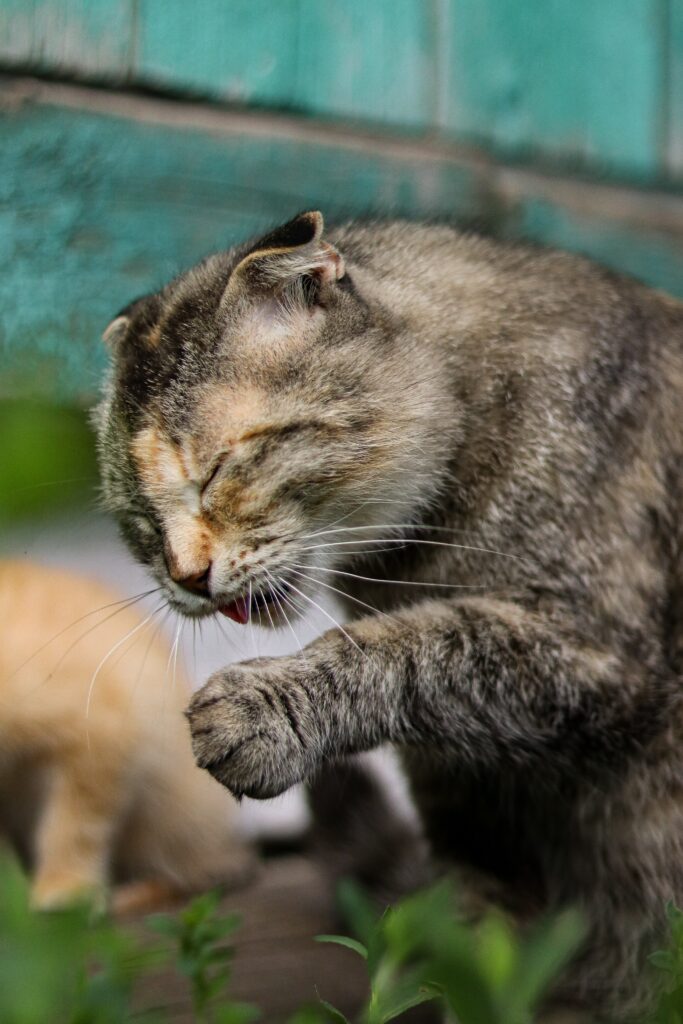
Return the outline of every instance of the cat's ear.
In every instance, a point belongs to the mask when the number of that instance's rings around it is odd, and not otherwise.
[[[120,311],[103,332],[102,339],[105,345],[113,351],[121,345],[129,332],[134,320],[134,334],[137,340],[145,344],[153,343],[152,333],[158,318],[160,303],[157,293],[153,293],[137,298]]]
[[[295,281],[307,278],[321,285],[328,285],[343,277],[345,272],[344,260],[337,250],[322,239],[324,224],[322,214],[318,211],[310,211],[301,214],[257,241],[233,270],[225,294],[226,299],[233,299],[242,294],[278,294]],[[315,291],[307,290],[304,294],[313,295]]]
[[[102,340],[108,349],[115,349],[124,338],[130,323],[130,317],[126,315],[120,314],[112,320],[103,333]]]

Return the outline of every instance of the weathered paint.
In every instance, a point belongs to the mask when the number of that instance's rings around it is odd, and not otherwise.
[[[294,110],[324,118],[349,118],[413,131],[422,130],[476,143],[506,157],[522,156],[587,166],[619,176],[654,180],[670,170],[683,175],[683,0],[417,0],[193,0],[0,0],[0,64],[155,88],[239,103]]]
[[[117,81],[128,75],[133,55],[133,13],[135,0],[0,0],[0,63],[8,66],[19,65],[40,70],[101,78]]]
[[[470,171],[450,165],[423,166],[418,156],[403,160],[337,147],[279,139],[233,135],[218,138],[207,132],[184,130],[57,108],[27,105],[5,115],[0,122],[0,296],[4,386],[41,373],[47,393],[77,394],[94,389],[103,360],[97,339],[117,309],[211,251],[226,246],[306,207],[321,207],[330,218],[371,210],[393,214],[434,215],[447,209],[462,216],[477,209],[479,189]]]
[[[660,167],[663,96],[662,68],[666,58],[663,25],[664,0],[523,0],[443,0],[447,18],[448,56],[441,115],[443,126],[458,136],[489,145],[503,152],[594,163],[608,169],[642,176],[655,175]]]
[[[477,220],[510,236],[523,236],[578,249],[678,293],[683,295],[683,198],[674,209],[678,233],[659,217],[657,230],[648,228],[646,220],[616,205],[608,219],[572,212],[568,203],[534,200],[533,181],[511,198],[510,185],[495,167],[467,163],[412,144],[405,147],[325,141],[246,131],[214,131],[26,102],[8,109],[0,120],[0,279],[2,386],[5,393],[37,387],[50,396],[83,397],[94,392],[104,360],[98,336],[119,308],[136,296],[155,287],[208,252],[226,246],[304,208],[320,207],[330,220],[365,213]]]
[[[533,199],[522,202],[506,227],[507,236],[527,239],[585,254],[607,265],[632,275],[650,284],[683,298],[683,237],[642,225],[638,226],[598,217],[581,215],[570,211],[555,203]]]
[[[435,46],[437,26],[434,5],[428,0],[349,0],[342,3],[321,3],[317,0],[301,0],[295,106],[317,115],[364,119],[404,126],[428,126],[433,122],[436,78]]]
[[[169,18],[168,0],[140,0],[137,13],[135,78],[156,85],[189,90],[219,99],[290,108],[325,116],[364,118],[395,124],[428,124],[431,120],[434,89],[433,39],[434,21],[431,2],[419,0],[347,0],[342,4],[305,0],[233,0],[228,5],[220,0],[196,0],[192,5],[179,5]]]
[[[669,0],[669,20],[667,25],[668,57],[666,65],[668,93],[668,171],[674,177],[683,179],[683,0]]]
[[[234,102],[246,102],[279,106],[290,104],[295,91],[299,0],[229,0],[195,0],[191,3],[176,3],[170,16],[168,0],[138,0],[136,30],[135,79],[152,85],[186,91]]]

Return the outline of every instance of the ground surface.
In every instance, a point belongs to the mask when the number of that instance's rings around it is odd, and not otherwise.
[[[251,885],[225,897],[220,909],[226,912],[238,911],[244,920],[235,940],[236,952],[230,993],[234,999],[254,1003],[260,1007],[264,1024],[283,1024],[295,1010],[320,998],[327,1000],[352,1019],[362,1006],[368,992],[363,962],[356,954],[344,948],[315,942],[314,935],[340,931],[341,925],[335,912],[333,892],[320,865],[313,860],[297,856],[288,856],[267,861]],[[172,1024],[194,1024],[185,981],[171,971],[149,982],[139,994],[141,1005],[170,1007]],[[401,1019],[416,1024],[433,1020],[432,1012],[422,1009],[405,1015]],[[130,925],[138,932],[146,932],[142,921]]]

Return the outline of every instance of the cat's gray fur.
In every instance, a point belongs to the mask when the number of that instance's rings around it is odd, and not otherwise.
[[[643,1000],[645,955],[659,940],[666,900],[683,901],[683,727],[679,697],[683,672],[683,304],[571,255],[491,242],[446,228],[397,223],[342,226],[321,237],[321,218],[309,213],[253,245],[216,256],[131,308],[113,329],[114,366],[99,418],[105,492],[131,543],[182,610],[199,616],[280,580],[280,604],[298,604],[331,586],[345,593],[351,623],[330,630],[297,655],[234,665],[214,675],[194,699],[188,713],[197,760],[235,793],[269,797],[312,775],[324,762],[389,741],[399,748],[436,858],[460,869],[474,892],[528,918],[543,909],[578,904],[591,922],[587,948],[562,985],[565,999],[622,1020]],[[197,479],[203,545],[176,553],[189,528],[178,527],[182,489],[151,468],[160,447],[176,452],[191,485]],[[210,594],[197,597],[171,581],[199,573],[211,567]]]

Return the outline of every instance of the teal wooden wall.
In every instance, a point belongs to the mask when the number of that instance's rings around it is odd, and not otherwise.
[[[0,0],[0,253],[0,337],[3,387],[86,399],[95,388],[103,363],[97,340],[112,311],[200,257],[303,207],[320,206],[331,218],[364,212],[457,218],[509,237],[525,237],[583,251],[683,296],[683,0],[192,0]]]

